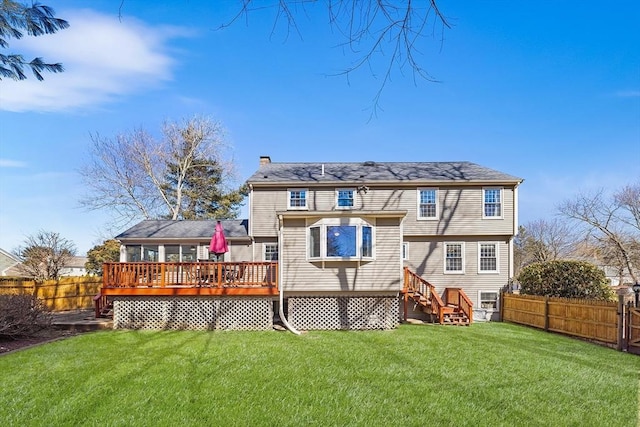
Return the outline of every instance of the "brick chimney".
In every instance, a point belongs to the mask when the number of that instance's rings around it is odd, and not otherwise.
[[[272,163],[271,162],[271,158],[268,156],[260,156],[260,166],[268,164]]]

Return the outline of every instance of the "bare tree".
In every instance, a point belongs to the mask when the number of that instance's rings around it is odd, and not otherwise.
[[[580,194],[574,199],[563,202],[559,207],[559,212],[566,217],[582,223],[586,228],[587,235],[596,242],[606,261],[615,263],[620,268],[628,272],[634,282],[638,282],[636,267],[640,262],[640,183],[626,186],[614,194],[611,198],[607,198],[603,189],[593,194]]]
[[[374,98],[374,105],[378,104],[382,91],[391,78],[394,67],[403,72],[405,68],[410,70],[414,79],[421,78],[431,81],[437,81],[421,64],[419,58],[422,54],[420,42],[422,38],[438,36],[440,44],[444,38],[444,30],[452,27],[450,23],[438,6],[436,0],[421,2],[386,0],[388,1],[371,0],[367,1],[345,0],[327,0],[325,4],[327,9],[329,25],[340,34],[344,41],[341,45],[357,57],[341,74],[349,76],[352,72],[363,67],[369,67],[375,76],[375,67],[372,62],[374,58],[381,57],[386,59],[386,65],[381,74],[381,84]],[[277,9],[276,25],[279,20],[284,20],[289,31],[300,32],[297,22],[298,15],[306,15],[306,7],[312,7],[317,2],[306,0],[281,0],[270,6]],[[256,10],[266,8],[262,2],[253,0],[242,0],[242,6],[239,12],[228,25]]]
[[[420,42],[427,38],[434,39],[442,46],[444,38],[444,31],[451,28],[449,20],[440,8],[436,0],[427,0],[420,2],[401,0],[327,0],[323,2],[312,0],[280,0],[272,2],[266,2],[259,0],[239,0],[240,5],[236,14],[218,28],[228,27],[242,20],[248,21],[249,15],[267,9],[272,9],[275,14],[272,36],[281,21],[287,27],[287,37],[292,32],[302,36],[298,22],[301,17],[308,18],[310,8],[322,7],[327,9],[327,24],[340,35],[343,41],[337,46],[355,55],[355,60],[341,72],[336,74],[349,76],[356,70],[367,67],[375,77],[380,77],[381,84],[373,100],[376,109],[384,88],[391,78],[394,68],[403,73],[408,70],[415,81],[420,78],[433,82],[438,81],[424,67],[420,57],[424,55],[424,45]],[[375,59],[383,57],[384,64],[381,72],[376,71]],[[120,4],[119,14],[122,15],[124,0]]]
[[[576,241],[576,236],[571,227],[567,222],[556,218],[552,220],[535,220],[521,226],[515,241],[516,250],[514,255],[516,259],[516,266],[518,270],[522,267],[535,262],[542,262],[562,259],[566,258],[572,254]]]
[[[201,197],[200,203],[215,208],[224,205],[228,209],[210,209],[207,215],[232,218],[237,212],[235,208],[242,202],[241,191],[230,188],[235,176],[233,163],[224,157],[226,145],[222,124],[200,117],[195,117],[180,123],[168,122],[164,124],[161,139],[156,139],[144,130],[139,130],[110,139],[92,135],[91,161],[79,171],[89,191],[81,203],[84,207],[94,210],[103,209],[112,212],[115,223],[129,223],[135,220],[160,218],[177,219],[202,217],[189,212],[189,206],[198,205],[191,199]],[[214,193],[192,191],[194,175],[202,175],[203,168],[212,172],[209,176],[208,187],[214,186],[222,191]]]
[[[21,263],[18,267],[22,274],[35,278],[35,280],[42,281],[52,279],[56,280],[60,277],[60,273],[63,268],[67,266],[76,253],[76,248],[73,242],[62,237],[58,233],[42,230],[33,235],[27,236],[22,246],[19,247],[14,250],[14,255],[20,259]]]

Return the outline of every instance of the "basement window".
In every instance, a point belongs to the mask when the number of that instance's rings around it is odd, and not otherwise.
[[[479,296],[480,308],[492,311],[496,311],[498,308],[498,292],[492,291],[479,291]]]

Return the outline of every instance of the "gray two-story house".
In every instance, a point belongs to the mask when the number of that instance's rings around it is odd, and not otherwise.
[[[280,257],[281,289],[289,302],[290,322],[305,328],[321,321],[337,322],[335,312],[353,308],[353,316],[360,322],[374,321],[382,315],[379,310],[374,314],[371,307],[385,307],[391,317],[396,313],[395,304],[404,285],[403,266],[429,281],[439,293],[448,287],[461,288],[473,302],[477,316],[485,318],[497,310],[499,293],[513,274],[513,240],[518,228],[517,211],[518,187],[522,179],[468,162],[404,163],[369,162],[357,163],[275,163],[263,156],[258,170],[247,181],[251,188],[249,232],[256,245],[261,245],[264,251],[277,244]],[[372,319],[361,318],[371,312]]]
[[[249,277],[257,277],[254,264],[265,262],[271,265],[269,279],[277,283],[270,295],[260,294],[259,298],[272,298],[285,323],[296,329],[386,329],[395,327],[402,318],[428,313],[442,316],[450,305],[474,307],[464,313],[477,319],[488,319],[497,315],[500,291],[513,275],[513,240],[518,228],[518,187],[523,179],[468,162],[277,163],[261,156],[259,168],[249,179],[249,219],[238,222],[222,221],[230,228],[229,251],[224,256],[222,266],[248,272],[231,283],[222,284],[220,265],[214,267],[219,286],[205,292],[201,287],[189,297],[199,298],[235,295],[239,298],[251,298],[250,292],[241,292]],[[121,261],[178,261],[184,263],[200,260],[208,264],[214,258],[206,251],[214,221],[146,221],[118,236],[123,245]],[[180,267],[192,277],[200,276],[201,266],[192,267],[186,264]],[[144,260],[145,245],[153,247],[151,260]],[[194,284],[193,278],[179,283]],[[147,295],[156,295],[152,286]]]

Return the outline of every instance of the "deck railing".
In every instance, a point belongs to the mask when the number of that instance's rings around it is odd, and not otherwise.
[[[417,274],[413,272],[406,266],[404,269],[404,294],[405,308],[404,312],[405,320],[407,320],[407,301],[410,296],[420,304],[424,297],[424,302],[428,306],[432,314],[436,315],[440,324],[444,323],[445,314],[450,313],[456,308],[465,314],[470,321],[472,321],[473,315],[473,304],[461,288],[446,288],[444,294],[444,301],[437,293],[434,286]]]
[[[104,263],[103,268],[103,287],[107,289],[114,288],[163,288],[172,287],[183,288],[187,287],[230,288],[262,288],[277,289],[277,263],[271,262],[126,262],[124,263]]]
[[[458,288],[445,288],[445,304],[449,305],[450,304],[456,306],[466,315],[468,319],[473,319],[473,304],[466,294],[462,289]]]
[[[404,285],[405,305],[404,316],[407,321],[407,308],[406,304],[409,296],[416,298],[424,298],[424,302],[430,309],[432,314],[435,314],[438,318],[439,323],[442,323],[444,318],[445,304],[435,290],[434,286],[420,276],[405,267],[404,272]]]

